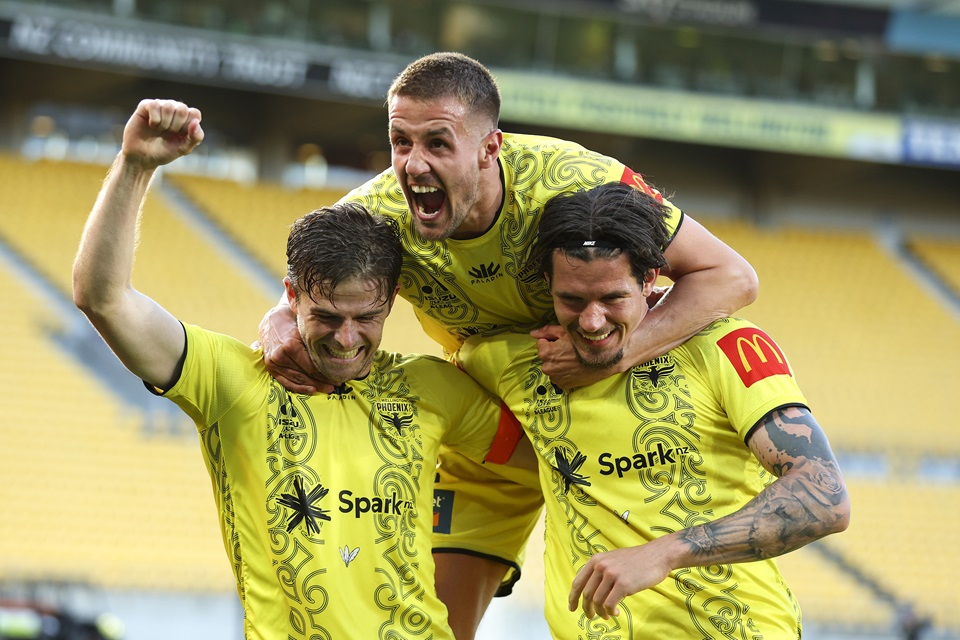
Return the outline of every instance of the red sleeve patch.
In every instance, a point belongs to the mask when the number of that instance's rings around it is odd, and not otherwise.
[[[485,461],[498,464],[507,464],[523,434],[522,425],[505,403],[501,399],[500,406],[501,410],[498,429]]]
[[[620,182],[638,189],[644,192],[648,195],[655,198],[658,202],[662,203],[663,197],[659,192],[647,185],[642,176],[631,169],[625,166],[621,177]]]
[[[733,331],[716,342],[728,358],[744,384],[748,388],[755,383],[772,375],[791,375],[786,359],[777,344],[766,333],[756,328],[748,327]]]

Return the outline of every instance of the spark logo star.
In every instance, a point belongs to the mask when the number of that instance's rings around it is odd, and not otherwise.
[[[292,532],[302,521],[305,525],[308,533],[319,533],[320,527],[318,520],[331,521],[330,517],[324,509],[317,507],[314,503],[326,496],[329,490],[318,484],[308,492],[304,489],[302,477],[296,476],[293,482],[294,493],[282,493],[276,502],[280,505],[286,507],[293,512],[288,519],[286,528],[287,532]]]

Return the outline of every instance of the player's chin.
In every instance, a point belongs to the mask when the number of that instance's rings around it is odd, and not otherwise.
[[[613,366],[619,363],[624,357],[624,352],[622,348],[601,349],[581,347],[576,349],[577,360],[585,367],[593,369],[605,369]]]
[[[427,240],[434,241],[443,241],[450,237],[452,231],[448,222],[445,218],[439,217],[426,219],[418,215],[414,217],[414,225],[418,235]]]

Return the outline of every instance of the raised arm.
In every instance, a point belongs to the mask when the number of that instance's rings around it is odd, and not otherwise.
[[[620,364],[608,369],[588,369],[578,364],[565,333],[559,327],[546,327],[531,334],[538,339],[539,354],[543,362],[543,370],[555,384],[566,389],[588,385],[659,356],[688,339],[714,320],[730,315],[755,301],[758,290],[758,278],[752,266],[741,256],[689,216],[685,217],[676,235],[664,253],[669,266],[660,272],[673,280],[674,284],[644,318],[638,330],[632,334]]]
[[[166,389],[174,376],[185,346],[183,329],[178,321],[155,302],[134,289],[131,280],[141,207],[156,169],[192,151],[203,139],[200,112],[181,103],[168,100],[145,100],[140,102],[124,129],[122,148],[109,171],[85,226],[73,268],[73,300],[129,370],[149,383]]]
[[[624,597],[659,584],[674,570],[687,567],[755,561],[782,555],[827,535],[845,530],[849,524],[850,503],[843,477],[823,431],[806,408],[792,407],[771,412],[752,431],[747,443],[765,468],[779,478],[738,511],[709,523],[675,532],[643,545],[595,554],[574,578],[568,604],[573,612],[581,602],[585,615],[607,617],[618,614],[618,604]]]

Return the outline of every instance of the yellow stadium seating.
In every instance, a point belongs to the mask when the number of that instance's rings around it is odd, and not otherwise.
[[[956,295],[960,296],[960,238],[947,238],[916,235],[909,239],[909,248],[945,282],[953,291]]]
[[[922,287],[865,232],[787,228],[764,229],[733,221],[704,221],[709,230],[742,253],[757,269],[761,283],[758,301],[738,314],[757,323],[779,342],[789,359],[813,411],[836,449],[910,455],[928,454],[960,456],[960,438],[954,438],[955,426],[946,418],[953,414],[952,399],[960,383],[956,362],[960,361],[960,326],[948,310]]]
[[[960,601],[951,579],[960,572],[960,555],[952,548],[960,490],[957,483],[932,484],[898,472],[932,457],[960,458],[950,402],[960,383],[954,364],[960,360],[960,323],[865,232],[792,227],[762,228],[740,222],[701,219],[707,228],[741,252],[761,275],[760,299],[741,313],[776,338],[790,359],[813,410],[838,452],[882,454],[900,463],[889,476],[871,480],[850,476],[854,518],[849,531],[822,541],[899,598],[914,603],[941,628],[960,629]],[[222,548],[211,491],[190,426],[162,424],[151,430],[146,415],[128,405],[52,340],[49,333],[70,330],[75,319],[50,308],[6,262],[0,259],[0,298],[6,322],[0,397],[7,414],[0,435],[0,574],[84,577],[106,587],[221,592],[233,590],[233,578]],[[169,174],[162,179],[176,185],[239,246],[241,258],[224,253],[166,199],[159,184],[147,201],[134,283],[184,320],[253,341],[262,314],[280,298],[287,227],[296,216],[339,199],[339,191],[298,191]],[[0,217],[0,238],[69,299],[71,265],[83,225],[106,168],[72,163],[30,162],[0,154],[0,184],[9,213]],[[811,547],[780,558],[779,563],[809,622],[888,628],[895,620],[890,606]],[[387,325],[385,349],[440,353],[422,333],[407,303],[400,302]],[[911,240],[915,251],[955,287],[960,280],[960,245],[933,238]],[[533,536],[517,598],[531,602],[542,596],[541,528]],[[252,282],[241,265],[244,250],[261,262],[278,279],[275,293]]]

